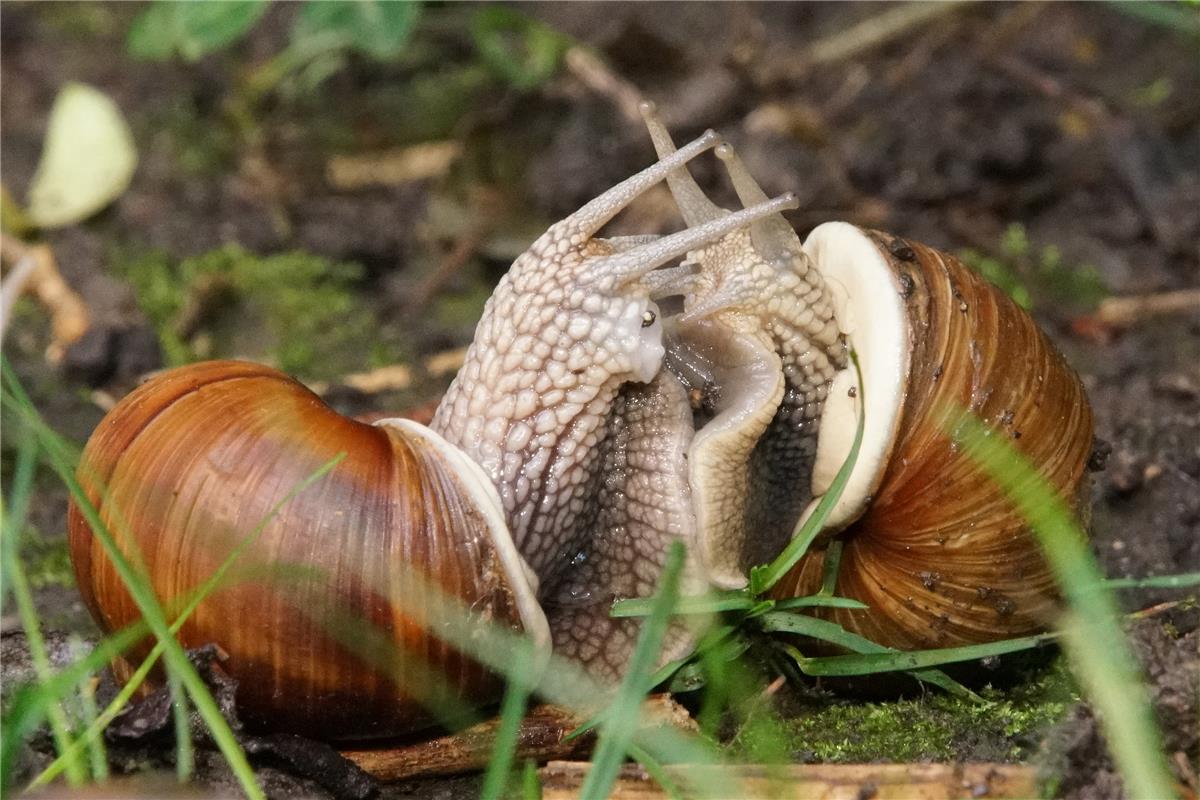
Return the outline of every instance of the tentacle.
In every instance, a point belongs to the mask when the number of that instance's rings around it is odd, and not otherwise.
[[[755,246],[768,261],[777,262],[785,255],[801,253],[801,243],[796,233],[781,215],[761,219],[751,226],[751,236]],[[767,195],[749,172],[730,143],[722,143],[715,151],[723,163],[737,193],[744,206],[748,207],[760,204],[767,199]]]
[[[793,193],[786,193],[766,202],[673,234],[665,236],[636,248],[597,259],[586,266],[584,276],[594,280],[610,277],[622,282],[642,277],[651,271],[673,259],[684,255],[690,251],[720,239],[729,233],[755,221],[798,206],[798,201]]]
[[[709,130],[701,136],[665,158],[609,189],[566,218],[550,227],[543,237],[551,241],[567,240],[577,244],[592,238],[601,228],[636,198],[667,177],[670,173],[719,143],[721,138],[713,131]]]
[[[711,202],[693,178],[686,167],[681,167],[668,174],[666,181],[685,222],[691,227],[720,217],[730,212]],[[653,102],[645,101],[639,107],[660,160],[667,157],[676,151],[675,145]]]

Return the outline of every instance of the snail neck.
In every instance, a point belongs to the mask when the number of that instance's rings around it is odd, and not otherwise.
[[[606,358],[605,334],[594,335],[604,321],[563,303],[554,287],[538,295],[513,291],[513,273],[504,277],[487,306],[461,369],[439,407],[430,426],[483,468],[497,488],[516,547],[546,587],[579,546],[577,541],[595,514],[592,496],[608,418],[618,389],[630,377],[613,368]]]

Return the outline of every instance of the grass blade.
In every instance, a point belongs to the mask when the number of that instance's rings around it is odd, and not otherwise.
[[[822,594],[776,601],[774,606],[776,610],[785,611],[800,608],[816,607],[849,609],[854,610],[865,610],[870,607],[866,604],[851,598],[839,597]]]
[[[1068,654],[1097,711],[1112,754],[1125,781],[1128,795],[1138,797],[1169,797],[1174,795],[1170,773],[1164,760],[1162,743],[1137,664],[1117,622],[1119,610],[1111,593],[1104,586],[1101,572],[1087,549],[1086,539],[1063,501],[1028,460],[968,411],[954,408],[943,416],[945,433],[962,445],[966,454],[1003,490],[1033,530],[1072,612],[1065,630]]]
[[[190,727],[187,696],[181,685],[177,672],[168,671],[167,679],[171,697],[176,749],[176,775],[180,783],[188,782],[194,770],[194,753]]]
[[[498,800],[503,794],[511,776],[520,727],[532,688],[527,681],[516,676],[533,674],[533,655],[529,647],[519,649],[514,677],[508,681],[501,707],[501,721],[495,737],[492,754],[485,774],[481,796],[482,800]]]
[[[757,601],[751,598],[744,592],[739,591],[705,596],[680,598],[673,613],[675,615],[688,615],[711,614],[734,611],[747,611],[755,606]],[[610,616],[617,618],[648,616],[653,612],[655,598],[632,598],[615,602],[610,611]]]
[[[653,613],[645,620],[624,678],[618,688],[607,715],[601,726],[593,761],[580,792],[581,800],[602,800],[608,796],[638,727],[641,701],[651,685],[653,666],[668,627],[670,614],[677,599],[679,579],[684,559],[684,549],[681,543],[675,542],[668,553],[659,582]]]
[[[34,673],[40,684],[49,681],[53,671],[41,631],[41,625],[31,591],[20,561],[17,544],[20,531],[23,527],[33,487],[33,481],[38,455],[38,442],[27,430],[23,434],[17,456],[8,511],[0,506],[3,521],[0,525],[0,556],[7,585],[11,591],[26,638]],[[70,750],[73,743],[70,726],[59,697],[46,697],[47,705],[44,714],[48,717],[57,752],[62,753]],[[67,763],[67,777],[70,785],[79,785],[88,779],[86,764],[76,756]]]
[[[981,659],[1029,649],[1051,642],[1058,638],[1058,634],[1050,633],[981,644],[913,651],[901,651],[807,658],[803,667],[804,673],[815,676],[853,676],[887,672],[920,670],[939,665]]]
[[[828,642],[859,653],[885,653],[894,654],[898,652],[849,631],[836,623],[804,615],[785,612],[773,612],[762,616],[763,630],[796,634]],[[914,678],[939,687],[957,696],[977,701],[982,701],[977,695],[941,671],[934,669],[922,669],[910,672]],[[796,661],[798,667],[807,674],[806,664],[812,659],[803,655],[792,645],[785,643],[776,643]]]
[[[1192,572],[1173,575],[1155,576],[1140,578],[1130,578],[1110,579],[1104,580],[1104,586],[1111,589],[1180,588],[1188,588],[1200,586],[1200,572]]]

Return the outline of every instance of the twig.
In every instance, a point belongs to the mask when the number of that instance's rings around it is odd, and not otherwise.
[[[861,22],[847,29],[815,42],[808,48],[802,59],[810,65],[825,64],[853,57],[896,38],[917,27],[946,14],[959,10],[965,3],[959,0],[953,2],[915,2],[896,7]]]
[[[711,766],[707,765],[674,765],[665,767],[665,772],[686,791],[688,787],[734,786],[742,798],[880,798],[906,798],[910,800],[945,800],[949,798],[1021,798],[1039,796],[1037,769],[1033,766],[992,763],[965,764],[843,764]],[[563,800],[576,797],[591,765],[585,762],[556,761],[539,771],[544,800]],[[640,768],[627,767],[618,779],[609,796],[615,800],[654,800],[668,797]]]
[[[1149,317],[1173,314],[1200,313],[1200,288],[1192,288],[1152,294],[1105,298],[1100,303],[1095,314],[1098,321],[1105,325],[1125,328]]]
[[[644,97],[635,85],[615,73],[592,51],[576,44],[565,53],[564,61],[568,72],[590,90],[611,100],[626,121],[640,128],[643,122],[639,107]]]
[[[2,344],[4,334],[11,320],[12,309],[20,295],[25,291],[26,284],[39,264],[31,254],[27,254],[19,260],[6,277],[0,284],[0,344]]]
[[[947,2],[913,2],[892,7],[855,25],[800,48],[797,56],[768,69],[760,78],[761,82],[770,83],[778,81],[791,82],[802,80],[814,66],[827,65],[854,58],[869,50],[887,43],[919,27],[943,16],[960,10],[968,4],[963,0],[947,0]]]
[[[53,363],[61,359],[67,347],[82,337],[90,325],[90,314],[84,301],[65,281],[58,269],[52,251],[48,245],[28,245],[14,237],[0,234],[0,258],[15,265],[12,272],[0,287],[0,339],[10,322],[12,308],[17,298],[25,291],[31,291],[51,314],[53,341],[47,350],[47,359]]]
[[[364,750],[345,750],[341,754],[377,779],[385,782],[425,776],[458,774],[482,769],[489,761],[500,719],[496,718],[459,732],[432,740],[399,747]],[[522,722],[518,737],[516,761],[531,759],[542,762],[585,757],[594,743],[594,734],[589,732],[564,742],[564,738],[584,721],[571,711],[560,706],[545,704],[532,708]],[[644,725],[695,729],[695,723],[684,709],[664,693],[648,697],[642,704]]]
[[[342,755],[380,781],[396,781],[419,776],[450,775],[483,769],[490,759],[496,731],[501,723],[497,717],[461,732],[424,742],[396,748],[342,751]],[[589,734],[564,743],[562,739],[580,723],[580,719],[562,707],[542,704],[531,710],[521,724],[516,755],[517,760],[532,758],[538,761],[582,757],[590,748],[595,738]]]

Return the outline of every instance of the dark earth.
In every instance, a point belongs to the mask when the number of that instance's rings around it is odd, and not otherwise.
[[[247,101],[246,81],[285,44],[296,6],[275,5],[245,39],[196,63],[136,61],[126,53],[125,34],[141,6],[4,3],[2,13],[1,176],[6,192],[22,201],[37,163],[50,106],[65,81],[83,81],[111,95],[131,124],[141,163],[129,191],[88,222],[44,233],[65,279],[87,302],[93,327],[54,365],[42,357],[51,340],[47,313],[28,298],[20,303],[4,350],[47,422],[80,445],[110,405],[148,372],[177,362],[163,347],[165,326],[191,357],[247,357],[279,363],[289,332],[334,343],[292,369],[303,379],[322,382],[338,410],[361,414],[418,406],[438,398],[451,374],[428,366],[427,357],[465,345],[490,286],[539,230],[653,159],[648,136],[592,72],[572,61],[537,86],[518,86],[483,66],[471,43],[469,6],[427,7],[405,55],[386,63],[351,56],[315,88],[286,83]],[[1094,484],[1093,551],[1111,578],[1200,571],[1200,308],[1138,313],[1119,324],[1101,314],[1103,298],[1200,288],[1200,43],[1195,6],[1179,5],[1185,23],[1161,24],[1116,5],[1041,4],[948,6],[876,44],[851,35],[855,25],[902,7],[870,4],[745,5],[549,4],[516,7],[597,54],[609,72],[658,104],[678,141],[712,126],[728,136],[769,192],[797,191],[802,207],[788,216],[802,235],[820,222],[840,219],[909,237],[965,257],[1002,285],[1027,289],[1035,315],[1084,379],[1094,407],[1098,437],[1112,449]],[[294,251],[359,266],[340,288],[355,318],[371,321],[370,335],[326,327],[271,328],[273,317],[243,297],[237,313],[222,304],[240,288],[182,285],[193,318],[163,320],[131,278],[138,264],[176,265],[229,244],[244,248],[234,260]],[[1148,674],[1170,757],[1184,790],[1196,794],[1198,647],[1194,590],[1121,591],[1126,611],[1185,601],[1130,627],[1131,641]],[[1082,798],[1119,797],[1122,790],[1088,706],[1067,704],[1061,720],[1030,730],[1018,751],[1002,732],[977,737],[955,751],[908,754],[901,759],[1033,760],[1045,769],[1057,794]],[[44,625],[66,658],[67,635],[97,636],[63,563],[66,493],[49,472],[40,476],[23,545]],[[431,178],[346,186],[327,167],[334,156],[370,156],[425,140],[459,143],[461,155]],[[271,797],[329,796],[271,750],[254,760]],[[613,224],[621,233],[666,231],[679,226],[670,204],[654,193]],[[30,674],[19,622],[6,604],[3,637],[4,693]],[[399,361],[413,366],[412,386],[368,392],[341,381],[348,374]],[[412,782],[383,788],[380,797],[459,797],[476,792],[476,778]],[[237,791],[217,752],[200,747],[197,779],[217,793]],[[142,744],[114,757],[117,772],[149,764],[169,769],[170,748]],[[50,761],[50,739],[34,737],[12,787]],[[711,163],[695,167],[701,184],[728,200]],[[995,678],[1005,688],[1045,672],[1045,666]],[[821,760],[819,747],[796,745],[797,760]],[[10,479],[14,450],[4,442],[4,479]],[[829,738],[854,740],[852,721]]]

